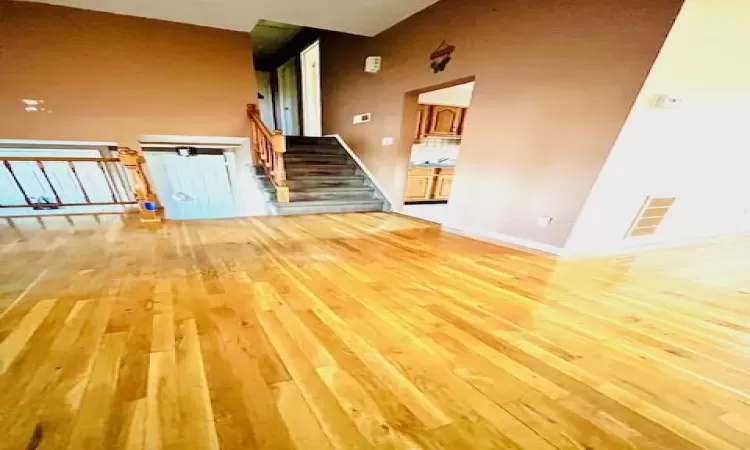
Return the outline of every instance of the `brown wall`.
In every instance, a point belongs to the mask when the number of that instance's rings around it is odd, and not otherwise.
[[[0,28],[0,138],[116,141],[122,145],[137,146],[139,134],[164,134],[220,136],[249,136],[249,126],[245,114],[245,104],[256,102],[255,73],[253,68],[251,43],[247,34],[188,25],[32,3],[10,2],[5,6]],[[28,113],[23,110],[22,98],[43,99],[52,113]]]
[[[683,0],[538,0],[525,2],[506,0],[444,0],[371,39],[336,34],[322,38],[322,66],[324,132],[341,134],[398,202],[402,200],[410,142],[401,138],[395,146],[383,147],[382,137],[399,137],[404,128],[408,138],[411,128],[402,124],[405,105],[405,93],[467,77],[476,77],[476,85],[468,115],[449,206],[447,226],[480,233],[500,233],[555,246],[563,246],[588,193],[679,10]],[[444,73],[432,74],[429,55],[444,40],[458,48]],[[370,55],[383,56],[381,73],[363,73],[364,59]],[[352,125],[353,114],[372,112],[371,123]],[[555,219],[549,229],[536,226],[538,216],[551,216]]]

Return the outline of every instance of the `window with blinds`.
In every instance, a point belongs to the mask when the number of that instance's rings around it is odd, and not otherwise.
[[[635,218],[625,237],[647,236],[655,234],[659,226],[670,209],[674,205],[675,198],[657,197],[647,197],[644,204]]]

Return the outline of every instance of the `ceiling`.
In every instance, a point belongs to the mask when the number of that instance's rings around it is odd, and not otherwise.
[[[253,53],[255,57],[261,58],[275,54],[281,48],[302,30],[300,26],[284,24],[266,20],[260,20],[250,34],[253,45]]]
[[[418,11],[436,2],[438,0],[44,0],[38,2],[91,10],[158,19],[239,31],[251,31],[259,20],[264,19],[284,23],[370,36],[377,34]]]

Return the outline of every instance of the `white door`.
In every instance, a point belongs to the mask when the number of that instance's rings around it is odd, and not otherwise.
[[[273,110],[272,93],[270,76],[270,72],[256,71],[257,87],[259,96],[258,101],[261,119],[270,130],[276,130],[276,125]]]
[[[321,104],[320,63],[319,41],[317,41],[301,52],[302,88],[302,92],[303,106],[302,104],[304,136],[322,136]]]
[[[298,96],[296,65],[296,58],[292,58],[277,69],[277,73],[279,89],[279,115],[281,131],[286,135],[299,135]]]
[[[154,180],[157,195],[165,210],[165,218],[178,220],[193,219],[227,218],[237,216],[229,168],[226,155],[200,155],[184,158],[173,153],[145,151],[147,167]]]

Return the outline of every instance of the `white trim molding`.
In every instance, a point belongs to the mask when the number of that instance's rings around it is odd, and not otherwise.
[[[485,233],[469,232],[444,226],[443,225],[442,230],[455,234],[474,239],[498,245],[511,247],[523,250],[533,250],[556,256],[565,256],[565,249],[547,244],[536,242],[531,240],[508,235],[500,233]]]
[[[251,138],[247,137],[226,137],[204,136],[170,135],[141,135],[139,138],[139,144],[149,146],[156,146],[159,144],[165,144],[168,146],[176,144],[181,144],[186,145],[193,144],[196,146],[214,146],[218,147],[235,146],[241,146],[247,144]]]
[[[97,148],[115,146],[119,145],[115,142],[97,141],[76,141],[54,140],[38,140],[16,139],[0,139],[0,147],[11,147],[34,148]]]

